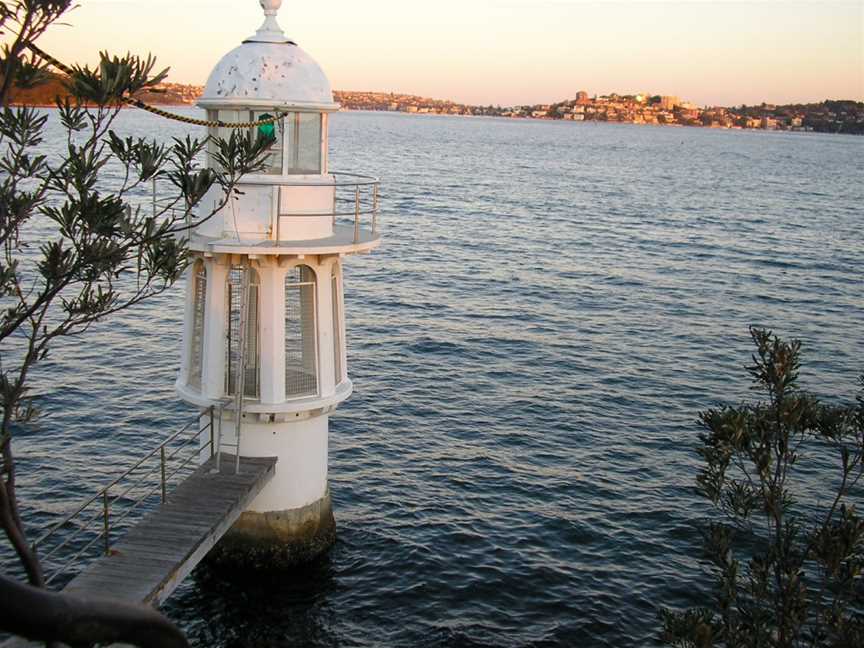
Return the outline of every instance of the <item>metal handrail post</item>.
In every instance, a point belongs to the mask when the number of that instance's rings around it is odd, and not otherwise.
[[[377,225],[379,206],[379,196],[378,192],[379,188],[378,183],[373,186],[373,198],[372,221],[372,231],[373,237],[377,232]]]
[[[161,480],[161,500],[163,504],[167,501],[166,474],[166,462],[165,445],[163,444],[160,449],[160,458]]]
[[[359,185],[355,187],[355,213],[354,242],[355,244],[359,242],[360,226],[360,192]]]
[[[214,413],[215,409],[212,404],[209,408],[210,448],[210,457],[212,458],[215,453],[215,447],[214,443],[215,439],[214,428]]]
[[[222,434],[222,421],[223,405],[220,404],[219,417],[219,427],[217,435],[216,460],[216,466],[213,472],[218,473],[221,471],[221,456]]]
[[[104,546],[104,552],[106,556],[110,554],[110,541],[109,534],[110,530],[109,519],[109,499],[108,490],[107,488],[103,490],[103,524]]]

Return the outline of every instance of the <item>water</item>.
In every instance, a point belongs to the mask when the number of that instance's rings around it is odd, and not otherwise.
[[[707,511],[695,493],[697,411],[717,402],[748,397],[749,324],[766,326],[805,343],[803,382],[819,394],[851,398],[864,354],[864,227],[864,139],[823,135],[346,113],[332,118],[331,166],[383,176],[384,245],[372,255],[349,259],[345,269],[350,369],[357,391],[331,421],[331,483],[340,539],[326,560],[259,589],[227,584],[201,572],[180,588],[164,609],[200,646],[630,646],[655,642],[657,606],[697,604],[711,583],[698,562],[696,523]],[[35,526],[54,518],[190,417],[171,391],[179,357],[183,286],[109,322],[52,355],[35,376],[45,415],[38,429],[17,440],[28,517]],[[185,134],[187,127],[128,110],[120,120],[129,133]]]

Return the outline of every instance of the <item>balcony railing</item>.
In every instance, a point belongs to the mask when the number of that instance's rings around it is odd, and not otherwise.
[[[309,219],[314,218],[331,219],[334,228],[340,224],[353,226],[353,240],[355,244],[361,242],[361,228],[368,224],[373,237],[377,234],[380,211],[379,189],[380,181],[377,177],[345,172],[331,172],[327,176],[308,179],[286,180],[284,176],[272,179],[260,176],[241,181],[241,184],[268,185],[278,189],[311,188],[319,188],[333,191],[332,207],[323,211],[291,210],[290,205],[283,211],[280,198],[275,217],[275,225],[272,229],[270,239],[276,241],[283,241],[283,235],[287,230],[286,220],[297,218]],[[157,184],[154,178],[152,204],[153,214],[162,213],[173,218],[183,217],[183,208],[174,205],[178,202],[169,198],[159,198],[157,194]],[[186,213],[186,227],[191,228],[198,224],[193,210]]]
[[[353,243],[359,243],[361,227],[364,220],[369,223],[373,236],[377,233],[378,221],[380,207],[379,200],[379,178],[351,173],[330,173],[333,183],[326,183],[303,181],[278,185],[282,187],[320,187],[333,188],[333,201],[332,210],[321,213],[298,211],[279,212],[276,217],[276,228],[274,240],[282,242],[282,220],[298,217],[307,218],[330,218],[334,227],[341,222],[348,222],[353,225]]]

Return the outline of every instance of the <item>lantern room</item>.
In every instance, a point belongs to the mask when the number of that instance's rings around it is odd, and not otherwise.
[[[354,177],[341,178],[330,173],[328,157],[328,116],[340,107],[333,100],[330,83],[320,66],[280,29],[275,16],[281,2],[277,0],[262,0],[266,20],[261,28],[222,58],[211,72],[198,105],[206,110],[208,121],[226,124],[265,122],[240,131],[244,134],[263,137],[270,142],[264,168],[243,178],[233,199],[226,202],[219,187],[213,187],[200,203],[199,211],[209,213],[215,209],[217,213],[196,228],[196,234],[216,239],[231,237],[252,242],[326,239],[334,236],[339,215],[348,216],[359,208],[362,217],[378,198],[372,195],[373,188],[364,182],[353,182]],[[214,126],[209,127],[207,166],[219,168],[217,138],[229,139],[236,128]],[[347,194],[346,185],[360,189],[360,195],[346,195],[340,210],[340,194]],[[363,205],[348,204],[354,198]]]

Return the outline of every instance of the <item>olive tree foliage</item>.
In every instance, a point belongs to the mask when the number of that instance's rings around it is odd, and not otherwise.
[[[152,57],[101,55],[98,67],[74,67],[66,82],[68,97],[58,98],[55,114],[28,106],[11,106],[10,97],[15,88],[34,86],[47,78],[45,66],[27,48],[70,9],[71,0],[21,0],[0,3],[0,30],[5,41],[0,66],[0,290],[0,526],[20,560],[30,586],[40,588],[45,584],[39,558],[29,543],[19,507],[13,446],[14,433],[37,415],[31,393],[31,372],[61,338],[84,333],[92,324],[163,292],[179,278],[189,262],[186,244],[187,220],[204,194],[217,184],[225,197],[210,215],[232,198],[240,175],[260,169],[268,142],[235,131],[229,139],[215,141],[215,169],[201,168],[197,161],[207,146],[207,139],[175,139],[168,145],[115,132],[115,121],[126,98],[163,81],[168,70],[157,71]],[[170,195],[157,209],[140,207],[140,196],[155,177]],[[44,143],[49,119],[59,120],[64,139],[51,142],[52,155]],[[101,180],[105,171],[119,169],[122,182],[107,186]]]
[[[768,331],[754,328],[750,332],[756,349],[749,372],[761,398],[755,402],[713,408],[700,413],[699,420],[704,429],[699,452],[705,464],[697,478],[698,491],[711,503],[716,516],[703,526],[704,556],[717,580],[712,599],[702,607],[681,611],[662,610],[663,640],[668,645],[700,648],[712,646],[747,647],[864,646],[864,522],[854,504],[861,501],[864,466],[864,375],[860,380],[862,390],[853,404],[826,404],[798,387],[801,346],[798,341],[786,342]],[[819,483],[818,491],[804,490],[807,483]]]

